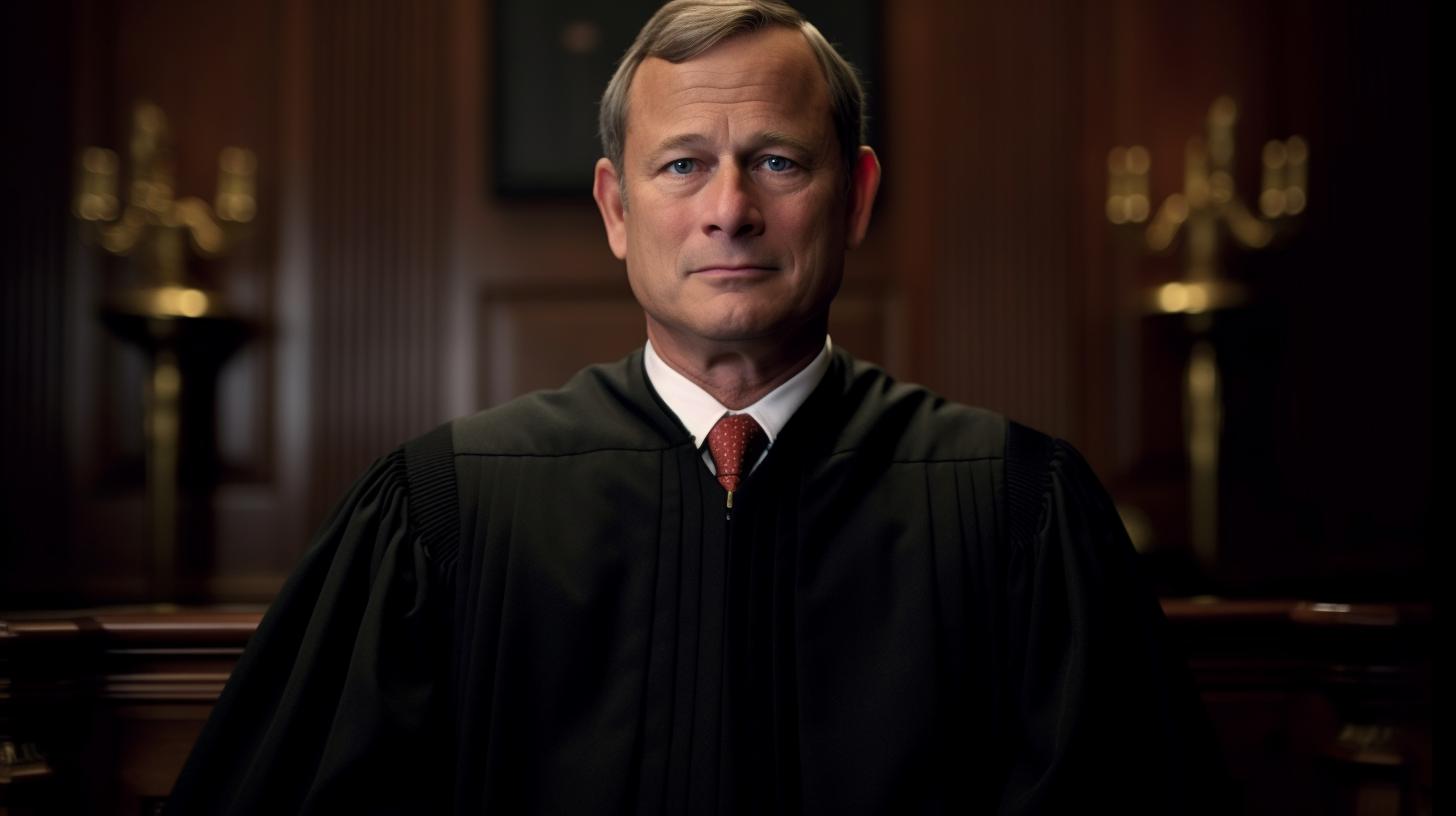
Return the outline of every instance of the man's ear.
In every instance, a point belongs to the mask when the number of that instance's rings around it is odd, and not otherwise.
[[[627,249],[627,234],[625,222],[625,203],[622,196],[622,188],[615,168],[610,160],[604,157],[595,164],[593,195],[603,219],[609,245],[614,255],[620,260],[625,260]]]
[[[867,232],[881,175],[881,168],[874,150],[868,146],[860,146],[852,168],[852,182],[847,219],[846,245],[848,249],[856,249],[863,240]]]

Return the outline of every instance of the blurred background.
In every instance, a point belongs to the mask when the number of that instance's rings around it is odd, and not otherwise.
[[[1262,0],[965,2],[958,0],[806,3],[803,10],[864,69],[884,183],[868,243],[854,254],[832,319],[834,343],[957,400],[988,407],[1075,443],[1107,484],[1190,653],[1254,812],[1415,813],[1429,808],[1428,638],[1432,493],[1431,12],[1428,4]],[[653,4],[479,0],[25,0],[5,6],[5,190],[10,200],[0,233],[0,594],[2,665],[20,689],[23,653],[57,676],[31,684],[52,696],[79,693],[64,652],[21,652],[26,620],[71,620],[63,649],[107,649],[199,609],[219,650],[277,590],[333,504],[373,459],[443,421],[564,380],[585,364],[618,358],[643,342],[642,321],[590,198],[595,97]],[[52,781],[146,752],[140,713],[97,738],[94,720],[46,721],[41,704],[0,715],[0,739],[35,754]],[[87,795],[125,812],[156,805],[169,786],[172,760]],[[195,722],[214,690],[194,677],[151,687],[152,702],[186,701]],[[194,723],[171,733],[171,756],[184,752]]]

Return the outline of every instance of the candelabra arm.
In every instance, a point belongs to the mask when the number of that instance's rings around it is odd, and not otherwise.
[[[139,208],[129,206],[124,209],[120,218],[113,222],[99,225],[100,241],[103,248],[109,253],[121,256],[130,255],[139,244],[146,231],[147,224],[145,216]]]
[[[187,197],[175,202],[175,215],[178,223],[186,228],[192,248],[201,256],[209,258],[217,257],[225,251],[227,242],[223,227],[215,220],[207,203],[196,197]]]
[[[1241,246],[1251,249],[1260,249],[1266,247],[1274,238],[1274,231],[1270,224],[1252,214],[1244,203],[1238,199],[1233,199],[1224,204],[1222,215],[1232,236]]]
[[[1166,251],[1172,244],[1189,215],[1189,210],[1186,198],[1181,194],[1175,193],[1168,196],[1159,207],[1154,217],[1147,227],[1145,235],[1148,248],[1154,252],[1160,253]]]

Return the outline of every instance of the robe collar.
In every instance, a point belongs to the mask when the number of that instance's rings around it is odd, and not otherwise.
[[[649,383],[669,409],[692,436],[695,447],[701,447],[714,424],[725,414],[747,414],[753,417],[766,432],[770,447],[797,410],[802,406],[822,380],[830,365],[832,346],[830,338],[826,336],[824,348],[800,371],[756,402],[742,410],[734,411],[719,403],[713,396],[663,361],[648,340],[644,349],[644,368]]]

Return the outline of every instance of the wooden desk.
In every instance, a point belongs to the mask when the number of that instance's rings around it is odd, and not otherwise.
[[[157,812],[238,658],[261,617],[262,608],[225,611],[124,609],[41,614],[13,614],[0,621],[0,753],[0,812],[12,815],[63,813],[134,814]]]
[[[1431,606],[1344,606],[1281,600],[1165,600],[1163,604],[1176,639],[1185,651],[1250,814],[1358,814],[1362,816],[1420,816],[1431,813]],[[261,617],[262,609],[133,609],[0,615],[0,816],[61,813],[134,814],[157,812],[228,675]]]

